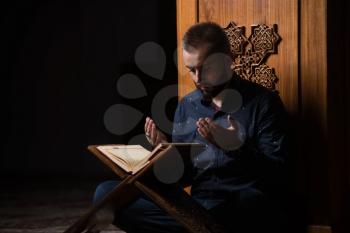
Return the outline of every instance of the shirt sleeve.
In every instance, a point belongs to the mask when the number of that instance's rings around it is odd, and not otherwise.
[[[257,172],[262,185],[266,186],[270,186],[270,188],[276,187],[280,184],[284,182],[285,168],[286,168],[285,164],[287,155],[287,115],[281,100],[277,94],[272,92],[263,96],[259,102],[257,122],[257,129],[255,144],[256,145],[251,147],[254,148],[252,153],[255,158],[255,172]]]
[[[262,98],[258,120],[257,135],[258,149],[262,154],[262,158],[267,164],[271,168],[277,168],[285,162],[287,152],[286,150],[287,144],[286,113],[283,104],[281,100],[277,94],[271,92]]]
[[[285,185],[287,176],[287,154],[288,156],[287,116],[282,102],[277,93],[271,92],[262,98],[260,106],[260,111],[258,119],[257,146],[258,150],[256,154],[259,176],[261,181],[260,184],[271,190],[276,189],[280,190],[283,185]]]

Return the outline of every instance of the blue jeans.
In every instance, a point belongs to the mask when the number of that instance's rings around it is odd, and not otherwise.
[[[286,230],[283,224],[282,214],[275,209],[273,205],[265,203],[256,191],[251,189],[247,189],[236,193],[233,198],[216,198],[194,197],[192,198],[209,211],[213,216],[227,228],[229,232],[240,233],[261,232],[280,233]],[[142,196],[118,213],[113,224],[128,233],[181,233],[188,232],[185,228],[172,217],[162,209],[157,206],[154,202],[145,195]],[[119,179],[118,180],[105,181],[97,186],[93,200],[94,203],[100,200],[120,183]],[[222,201],[225,199],[232,199],[229,201]]]
[[[119,228],[129,233],[167,233],[175,233],[189,232],[173,218],[167,214],[164,210],[160,208],[154,203],[145,195],[143,195],[135,201],[125,209],[118,213],[113,224]],[[97,186],[93,199],[94,204],[95,203],[100,200],[108,193],[117,186],[121,182],[118,180],[113,180],[109,181],[106,181]]]

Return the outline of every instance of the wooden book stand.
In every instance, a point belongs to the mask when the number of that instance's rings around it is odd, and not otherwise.
[[[87,213],[65,231],[65,233],[79,233],[84,231],[88,228],[93,228],[90,223],[91,220],[97,212],[106,206],[112,206],[114,211],[118,211],[134,201],[143,193],[147,195],[151,200],[164,210],[186,228],[190,233],[225,233],[225,229],[212,218],[207,210],[191,198],[191,196],[184,191],[182,186],[178,183],[172,184],[166,184],[161,182],[154,176],[152,167],[159,159],[168,156],[172,156],[173,153],[178,153],[176,146],[168,145],[161,149],[145,167],[137,173],[133,175],[128,174],[97,149],[97,145],[92,145],[87,148],[106,165],[115,172],[122,182],[100,201],[93,206]]]

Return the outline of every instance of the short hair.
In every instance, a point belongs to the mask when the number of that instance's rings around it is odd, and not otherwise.
[[[231,46],[227,36],[224,30],[217,24],[213,22],[201,22],[203,23],[198,23],[190,27],[186,32],[183,37],[182,43],[183,49],[190,52],[191,47],[197,49],[201,47],[205,46],[207,50],[207,55],[215,53],[225,53],[232,57],[231,50]]]

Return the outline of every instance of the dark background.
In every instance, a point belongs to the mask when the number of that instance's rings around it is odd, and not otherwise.
[[[149,0],[107,1],[23,1],[10,1],[1,7],[2,22],[1,51],[3,63],[1,84],[4,103],[2,107],[3,125],[3,133],[0,167],[2,177],[24,177],[33,176],[48,177],[52,176],[61,177],[110,176],[114,174],[85,149],[88,144],[125,143],[133,136],[143,132],[143,119],[134,130],[123,136],[114,135],[107,130],[103,123],[104,112],[113,104],[122,103],[132,106],[149,116],[152,98],[162,87],[177,83],[177,70],[173,61],[173,55],[176,48],[176,1]],[[138,46],[147,41],[156,42],[164,48],[167,56],[167,65],[164,77],[161,81],[148,76],[135,66],[134,54]],[[115,82],[124,73],[133,73],[139,77],[147,90],[148,96],[133,100],[127,100],[117,93]],[[176,98],[168,104],[167,113],[171,116],[176,106]]]
[[[121,103],[132,106],[149,116],[152,101],[157,92],[167,85],[177,83],[177,70],[173,63],[173,54],[176,48],[176,1],[163,0],[93,1],[47,1],[15,0],[2,2],[0,7],[1,17],[0,51],[1,61],[1,133],[0,178],[9,182],[0,182],[2,189],[1,198],[8,206],[6,219],[23,220],[24,214],[18,216],[24,209],[31,210],[41,215],[48,215],[56,211],[48,208],[49,212],[40,213],[34,208],[43,202],[41,198],[46,195],[49,203],[59,203],[74,202],[84,197],[88,204],[98,182],[108,177],[116,177],[113,173],[85,149],[88,144],[127,143],[133,136],[143,132],[143,120],[134,130],[123,136],[113,135],[104,127],[103,118],[105,112],[112,104]],[[349,113],[349,96],[347,91],[349,86],[349,31],[348,2],[342,3],[328,0],[327,5],[328,92],[329,136],[331,143],[330,164],[326,163],[329,180],[318,180],[326,186],[327,193],[310,196],[311,201],[321,195],[330,195],[326,207],[330,207],[330,221],[344,227],[349,218],[349,158],[348,153],[349,125],[347,121]],[[167,66],[163,80],[157,80],[146,75],[135,65],[134,54],[138,46],[147,41],[156,42],[164,48],[167,56]],[[126,73],[132,73],[140,77],[148,92],[148,97],[132,100],[125,99],[118,94],[115,85],[119,77]],[[70,192],[77,180],[88,182],[85,189],[73,199]],[[177,100],[172,100],[167,109],[168,115],[171,116]],[[53,198],[66,195],[68,197],[60,202]],[[50,218],[43,226],[55,225]],[[67,212],[76,212],[71,209],[73,205],[68,204]],[[50,192],[42,192],[49,183]],[[28,178],[33,178],[38,185],[33,185]],[[62,179],[64,183],[56,182],[53,178]],[[29,199],[27,194],[33,195],[35,201]],[[297,211],[298,215],[305,215],[305,211]],[[14,190],[4,194],[8,187]],[[311,161],[316,167],[319,160]],[[22,209],[14,208],[12,212],[8,210],[18,206]],[[305,193],[311,193],[308,186]],[[33,218],[27,221],[33,224]],[[68,224],[65,218],[62,223]]]

